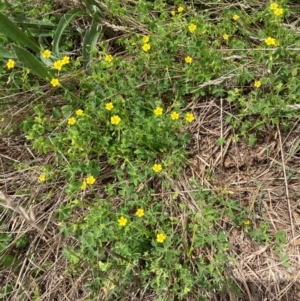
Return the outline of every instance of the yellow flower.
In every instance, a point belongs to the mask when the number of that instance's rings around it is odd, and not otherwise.
[[[269,37],[265,39],[265,42],[268,46],[273,45],[275,46],[276,40],[274,38],[270,37]]]
[[[162,243],[165,241],[166,237],[167,236],[163,233],[158,233],[160,234],[157,234],[156,238],[157,242]]]
[[[14,68],[15,64],[15,61],[11,59],[9,59],[6,65],[8,69],[10,69]]]
[[[139,217],[143,217],[144,215],[144,210],[140,208],[140,210],[139,208],[136,212],[136,215]]]
[[[111,124],[116,125],[118,125],[121,120],[121,118],[117,115],[115,115],[111,117]]]
[[[54,62],[53,67],[54,65],[54,69],[56,69],[60,71],[63,65],[62,61],[61,60],[57,60],[59,61]]]
[[[51,51],[49,50],[44,50],[42,54],[42,57],[45,58],[50,58],[51,55]]]
[[[157,116],[159,116],[163,114],[163,108],[159,107],[156,107],[154,111],[154,114]]]
[[[169,13],[173,16],[175,16],[176,12],[173,10]]]
[[[196,25],[192,23],[192,24],[189,25],[188,28],[191,33],[192,33],[196,30],[197,26]]]
[[[76,119],[73,117],[72,117],[68,119],[68,124],[70,125],[74,125],[76,123]]]
[[[81,186],[80,187],[81,190],[85,190],[87,186],[87,182],[85,181],[83,181]]]
[[[55,87],[59,85],[59,80],[54,78],[53,78],[50,83],[51,83],[52,86]]]
[[[236,21],[240,18],[236,13],[233,17],[233,20]]]
[[[62,60],[61,61],[63,65],[68,64],[70,61],[70,57],[68,56],[64,56]]]
[[[39,178],[37,179],[41,182],[43,182],[47,179],[46,178],[45,174],[40,174]]]
[[[184,9],[183,6],[180,5],[177,10],[179,13],[183,12]]]
[[[259,80],[254,82],[254,87],[259,88],[261,86],[261,82]]]
[[[76,111],[76,115],[79,116],[83,115],[83,110],[79,109]]]
[[[161,164],[154,164],[152,168],[154,172],[158,173],[159,172],[163,169],[162,168]]]
[[[109,111],[113,109],[114,106],[113,106],[112,102],[108,102],[110,103],[106,103],[105,107],[107,111],[108,110]]]
[[[151,47],[150,44],[146,43],[142,46],[143,51],[147,52],[148,51],[149,51]]]
[[[246,226],[249,226],[250,224],[250,220],[248,219],[244,219],[243,223],[245,227]]]
[[[122,216],[118,219],[118,222],[119,226],[123,227],[126,226],[127,222],[127,219]]]
[[[195,119],[193,114],[191,113],[187,113],[186,116],[186,121],[190,123]]]
[[[170,115],[171,119],[173,120],[177,120],[179,117],[179,113],[175,112],[172,112]]]
[[[227,34],[223,34],[223,39],[227,41],[229,39],[229,35]]]
[[[142,40],[144,44],[148,43],[150,38],[148,38],[150,37],[146,35],[144,36],[143,36]]]
[[[191,64],[193,59],[191,58],[193,57],[188,56],[186,57],[185,58],[185,62],[189,64]]]
[[[93,185],[94,184],[96,180],[93,176],[90,176],[86,178],[86,184]]]
[[[106,55],[105,57],[105,61],[109,62],[109,63],[113,61],[113,56],[111,55]]]
[[[272,10],[274,10],[278,8],[278,4],[273,2],[273,3],[270,4],[269,8]]]
[[[283,14],[283,9],[281,8],[277,8],[274,10],[274,14],[277,16],[279,16]]]

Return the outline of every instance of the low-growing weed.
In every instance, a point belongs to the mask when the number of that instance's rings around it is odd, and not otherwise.
[[[60,19],[54,31],[52,24],[39,24],[45,28],[50,25],[46,38],[40,33],[26,34],[3,14],[0,14],[0,30],[6,49],[2,52],[6,65],[0,71],[13,90],[32,89],[40,97],[29,105],[33,113],[22,123],[26,137],[40,154],[54,155],[54,162],[41,167],[36,173],[37,181],[46,184],[59,180],[63,181],[70,202],[61,205],[57,213],[62,235],[76,239],[76,245],[65,249],[64,254],[70,262],[69,273],[76,276],[85,267],[92,299],[102,290],[110,300],[150,287],[161,300],[184,300],[189,293],[197,292],[196,298],[201,299],[200,291],[213,291],[232,284],[231,280],[224,276],[230,246],[226,232],[215,227],[225,215],[234,226],[250,225],[243,218],[248,215],[234,201],[206,192],[197,184],[194,192],[183,198],[182,192],[173,190],[170,180],[175,178],[185,170],[191,138],[188,130],[200,122],[202,113],[198,105],[209,97],[224,98],[234,113],[227,116],[236,141],[243,136],[251,146],[257,142],[256,133],[268,125],[279,125],[283,119],[287,128],[291,119],[298,117],[297,109],[299,55],[297,51],[300,41],[294,29],[283,25],[283,19],[290,17],[286,2],[249,7],[246,12],[242,7],[223,5],[222,13],[216,14],[210,5],[193,1],[191,5],[182,2],[173,7],[162,1],[139,1],[132,5],[125,2],[107,0],[102,3],[97,1],[82,1],[82,9],[71,9]],[[259,242],[269,242],[269,227],[262,222],[259,229],[249,231],[249,235]],[[69,38],[79,32],[84,36],[79,56],[72,55]],[[88,29],[77,26],[76,30],[69,24],[79,15],[91,25]],[[45,81],[54,98],[43,96]],[[215,143],[221,146],[227,141],[221,136]],[[48,42],[50,32],[54,42]]]

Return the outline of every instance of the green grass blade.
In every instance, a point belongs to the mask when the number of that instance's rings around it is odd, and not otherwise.
[[[1,47],[0,48],[0,57],[3,58],[7,58],[16,59],[16,55],[14,53],[10,52],[5,49]]]
[[[13,44],[13,48],[16,55],[19,61],[26,67],[30,69],[30,72],[45,80],[49,81],[53,76],[51,75],[51,71],[46,68],[38,59],[26,50],[23,49]]]
[[[96,14],[99,18],[103,17],[103,15],[99,6],[97,2],[93,0],[85,0],[85,7],[89,14],[93,16],[94,18]]]
[[[87,14],[83,11],[79,9],[72,9],[63,16],[60,21],[54,34],[53,44],[53,48],[52,50],[58,57],[59,55],[59,46],[61,38],[64,32],[68,26],[69,24],[78,14],[85,15]]]
[[[97,30],[98,23],[93,23],[86,33],[83,40],[83,62],[85,67],[87,67],[87,66],[93,55],[92,54],[92,50],[97,47],[96,46],[98,40],[101,34],[102,34],[101,31]]]
[[[7,37],[11,39],[16,43],[19,43],[37,52],[40,52],[40,48],[37,43],[36,43],[28,37],[27,37],[25,33],[20,30],[14,23],[1,13],[0,14],[0,33],[4,34]]]

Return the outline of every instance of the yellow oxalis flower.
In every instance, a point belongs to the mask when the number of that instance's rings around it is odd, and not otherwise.
[[[227,34],[223,34],[223,39],[227,41],[229,39],[229,35]]]
[[[270,37],[269,37],[265,39],[265,43],[269,46],[274,45],[275,47],[276,41],[274,38]]]
[[[113,106],[112,102],[108,102],[110,103],[106,103],[105,107],[107,111],[108,110],[109,111],[113,109],[114,106]]]
[[[105,57],[105,61],[109,62],[109,63],[113,61],[113,56],[111,55],[106,55]]]
[[[179,113],[178,113],[174,111],[174,112],[171,113],[170,116],[172,120],[177,120],[179,117]]]
[[[173,16],[177,15],[175,14],[177,13],[173,10],[169,13]]]
[[[192,33],[196,30],[197,26],[196,25],[192,23],[192,24],[189,25],[188,28],[191,33]]]
[[[68,64],[70,61],[70,57],[68,56],[64,56],[62,60],[61,61],[63,65]]]
[[[149,51],[151,47],[149,43],[145,43],[142,47],[143,51],[147,52],[148,51]]]
[[[283,9],[281,8],[277,8],[274,10],[274,14],[277,16],[279,16],[283,14]]]
[[[183,6],[180,5],[177,10],[179,13],[183,12],[184,9]]]
[[[59,61],[54,62],[53,66],[55,70],[56,69],[60,71],[63,65],[63,62],[61,60],[57,60]]]
[[[37,179],[41,182],[43,182],[47,179],[46,178],[45,174],[40,174],[39,178]]]
[[[139,208],[136,212],[136,215],[139,217],[143,217],[144,215],[144,210],[140,208],[140,210]]]
[[[240,18],[236,13],[233,17],[233,20],[236,21]]]
[[[154,114],[157,116],[161,116],[163,113],[163,108],[159,107],[156,107],[154,110]]]
[[[121,119],[118,115],[115,115],[111,117],[111,124],[116,125],[118,125],[120,123]]]
[[[6,65],[8,69],[10,69],[14,68],[15,64],[15,61],[11,59],[9,59]]]
[[[162,168],[161,164],[154,164],[152,168],[154,172],[158,173],[159,172],[163,169]]]
[[[144,44],[148,43],[150,39],[149,36],[145,35],[146,36],[143,36],[142,40]]]
[[[274,10],[278,8],[278,4],[274,2],[272,3],[271,3],[269,7],[270,7],[271,10]]]
[[[72,117],[68,119],[68,124],[70,125],[74,125],[76,123],[76,119],[73,117]]]
[[[254,82],[254,87],[259,88],[261,86],[261,82],[259,80]]]
[[[55,87],[59,85],[59,80],[54,78],[53,78],[50,83],[51,83],[52,86]]]
[[[163,233],[158,233],[156,238],[157,242],[162,243],[165,241],[166,237],[167,236]]]
[[[90,185],[93,185],[94,184],[96,180],[93,176],[90,176],[86,178],[86,183]]]
[[[42,54],[42,57],[45,58],[50,58],[51,55],[51,51],[49,50],[44,50]]]
[[[118,222],[119,226],[123,227],[126,226],[128,220],[122,216],[118,219]]]
[[[185,62],[189,64],[191,64],[193,59],[191,58],[193,57],[188,56],[186,57],[185,58]]]
[[[244,219],[243,222],[244,226],[249,226],[250,224],[250,220],[248,219]]]
[[[79,109],[77,110],[76,111],[76,115],[79,116],[83,115],[83,110]]]
[[[187,113],[186,116],[186,121],[190,123],[195,119],[193,114],[191,113]]]

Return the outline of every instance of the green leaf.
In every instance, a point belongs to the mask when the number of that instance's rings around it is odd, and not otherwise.
[[[256,139],[255,135],[251,134],[250,134],[247,141],[249,146],[254,146],[256,142],[257,139]]]
[[[217,140],[216,144],[219,146],[224,145],[226,143],[226,139],[223,137],[219,137]]]
[[[68,105],[65,105],[61,107],[61,109],[63,116],[67,118],[71,116],[70,115],[73,113],[73,109],[72,106]]]
[[[28,37],[25,34],[25,33],[20,30],[14,23],[1,13],[0,14],[0,33],[4,34],[7,37],[13,40],[14,42],[19,43],[37,52],[40,52],[40,48],[37,43],[36,43]]]
[[[61,18],[56,30],[54,34],[53,45],[53,51],[58,57],[59,53],[59,46],[61,38],[64,32],[69,24],[78,14],[85,15],[87,14],[83,11],[79,9],[73,9],[68,12]]]
[[[24,64],[24,66],[30,69],[30,72],[38,76],[43,79],[48,81],[53,77],[50,71],[44,67],[38,59],[29,52],[26,50],[19,47],[13,44],[13,48],[17,57],[20,62]]]
[[[60,118],[61,117],[61,113],[55,108],[53,108],[52,112],[52,116],[55,118]]]
[[[1,269],[10,267],[11,268],[18,270],[21,266],[22,264],[23,263],[14,256],[9,254],[2,254],[0,258],[0,267]]]
[[[92,50],[95,48],[100,35],[102,34],[98,29],[97,31],[98,23],[93,23],[90,28],[86,31],[83,42],[83,62],[85,67],[87,67],[88,64],[92,57]]]

